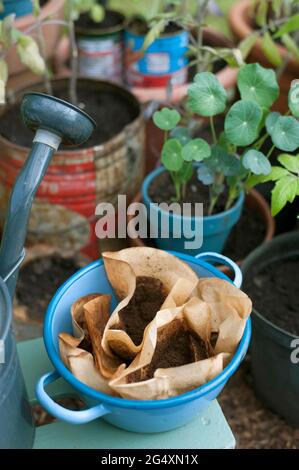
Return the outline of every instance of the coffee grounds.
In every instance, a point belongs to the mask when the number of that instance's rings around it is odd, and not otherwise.
[[[203,340],[192,332],[188,331],[181,320],[176,319],[159,330],[158,333],[157,344],[151,363],[145,367],[129,375],[127,379],[129,383],[137,382],[153,378],[156,369],[177,367],[197,361],[205,359],[209,356],[207,347]]]
[[[118,326],[119,329],[124,329],[131,338],[135,345],[139,345],[142,341],[145,328],[151,322],[162,305],[167,295],[163,285],[160,280],[151,277],[143,276],[136,277],[136,288],[133,296],[128,305],[122,309],[119,313],[120,324]]]

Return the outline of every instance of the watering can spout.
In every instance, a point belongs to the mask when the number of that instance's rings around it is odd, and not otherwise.
[[[14,294],[18,271],[13,269],[18,263],[22,253],[25,240],[29,216],[34,196],[48,167],[53,155],[61,143],[73,146],[82,144],[88,139],[95,127],[95,123],[87,114],[76,107],[64,101],[51,96],[39,93],[29,93],[24,95],[21,107],[22,118],[25,124],[35,132],[32,148],[26,161],[18,176],[10,198],[0,251],[0,276],[5,279],[9,273],[14,272],[6,282],[12,298]]]

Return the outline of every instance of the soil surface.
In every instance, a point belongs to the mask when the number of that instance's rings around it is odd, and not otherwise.
[[[148,189],[148,193],[153,202],[160,203],[165,202],[170,205],[175,200],[175,189],[170,176],[168,172],[161,173],[153,180]],[[183,203],[204,203],[203,212],[205,216],[208,215],[209,203],[209,191],[208,187],[202,184],[198,180],[195,172],[187,185],[185,197],[183,199],[180,203],[181,207]],[[225,191],[219,198],[214,210],[213,214],[221,212],[225,209],[226,197]]]
[[[104,19],[100,22],[94,22],[91,18],[89,14],[81,14],[79,20],[75,22],[75,27],[90,29],[103,30],[107,29],[112,28],[123,23],[123,18],[121,14],[115,11],[106,10]],[[88,30],[87,33],[88,35]]]
[[[87,89],[85,82],[78,82],[78,101],[79,107],[89,114],[97,122],[97,127],[87,142],[76,148],[86,148],[104,143],[123,130],[124,127],[135,119],[138,115],[138,111],[137,107],[131,104],[128,99],[119,93],[113,93],[113,89],[106,90],[102,94],[96,85],[89,84]],[[20,105],[16,104],[7,108],[0,120],[0,134],[12,142],[20,145],[29,147],[32,143],[33,133],[23,124],[20,114]],[[55,96],[64,100],[69,101],[68,90],[62,88],[60,84],[55,86],[53,91]]]
[[[56,255],[36,259],[30,262],[21,269],[17,285],[16,294],[17,301],[21,304],[27,307],[27,311],[31,321],[42,322],[45,312],[50,301],[56,291],[60,286],[65,281],[81,267],[71,258],[63,258]]]
[[[167,295],[163,286],[160,280],[146,276],[140,276],[136,278],[136,287],[134,295],[127,306],[125,307],[119,312],[120,324],[117,328],[124,329],[131,338],[135,345],[138,345],[142,342],[144,330],[149,323],[151,322],[163,303]]]
[[[197,336],[186,329],[182,321],[176,319],[159,330],[158,335],[156,348],[150,364],[142,369],[132,373],[128,378],[128,382],[137,382],[149,379],[153,377],[156,370],[160,368],[168,368],[177,367],[207,358],[208,354],[205,343]]]
[[[243,260],[251,251],[262,243],[265,237],[266,229],[264,221],[262,221],[260,216],[253,210],[248,209],[245,205],[240,219],[236,225],[234,226],[225,246],[223,254],[234,260]]]
[[[254,276],[244,280],[243,289],[251,298],[255,309],[267,319],[292,334],[299,336],[299,298],[298,294],[299,276],[299,257],[295,257],[273,262],[259,271]]]
[[[140,18],[136,18],[131,21],[129,25],[128,30],[133,33],[139,35],[145,35],[147,34],[149,30],[148,26],[146,22]],[[162,34],[168,34],[175,33],[181,30],[181,28],[174,22],[169,22],[168,24],[163,31]]]

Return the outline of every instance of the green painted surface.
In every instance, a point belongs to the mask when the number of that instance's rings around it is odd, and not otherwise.
[[[172,449],[204,449],[233,448],[235,444],[235,439],[216,399],[202,415],[191,423],[176,430],[158,434],[137,434],[118,429],[105,422],[101,419],[85,425],[71,425],[61,422],[57,422],[37,428],[34,448],[38,449],[42,448],[53,449],[64,448],[73,449],[80,448],[101,449],[130,448],[149,449],[153,448]],[[35,402],[34,390],[35,384],[41,375],[54,369],[45,351],[42,339],[35,340],[18,343],[18,349],[30,400]],[[53,397],[74,394],[73,389],[61,379],[58,383],[48,387],[48,391]]]

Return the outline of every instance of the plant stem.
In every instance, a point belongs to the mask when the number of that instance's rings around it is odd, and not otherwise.
[[[201,72],[203,70],[202,63],[202,51],[201,49],[203,45],[203,22],[206,14],[206,10],[208,5],[209,0],[198,0],[197,13],[197,63],[196,67],[197,69],[197,73]]]
[[[256,149],[257,150],[259,150],[262,146],[267,138],[268,138],[269,134],[266,132],[256,143],[254,146]]]
[[[74,24],[73,20],[70,15],[68,22],[69,33],[70,37],[71,51],[71,74],[69,88],[69,98],[72,104],[77,105],[77,89],[78,67],[78,50],[76,41]]]
[[[213,141],[214,144],[217,144],[217,138],[215,129],[213,116],[210,116],[210,125]]]
[[[181,190],[179,182],[177,180],[174,172],[170,172],[171,178],[172,178],[176,193],[176,199],[178,203],[181,199],[180,188]]]
[[[276,147],[274,143],[268,152],[266,156],[268,159],[269,159],[272,153]]]

